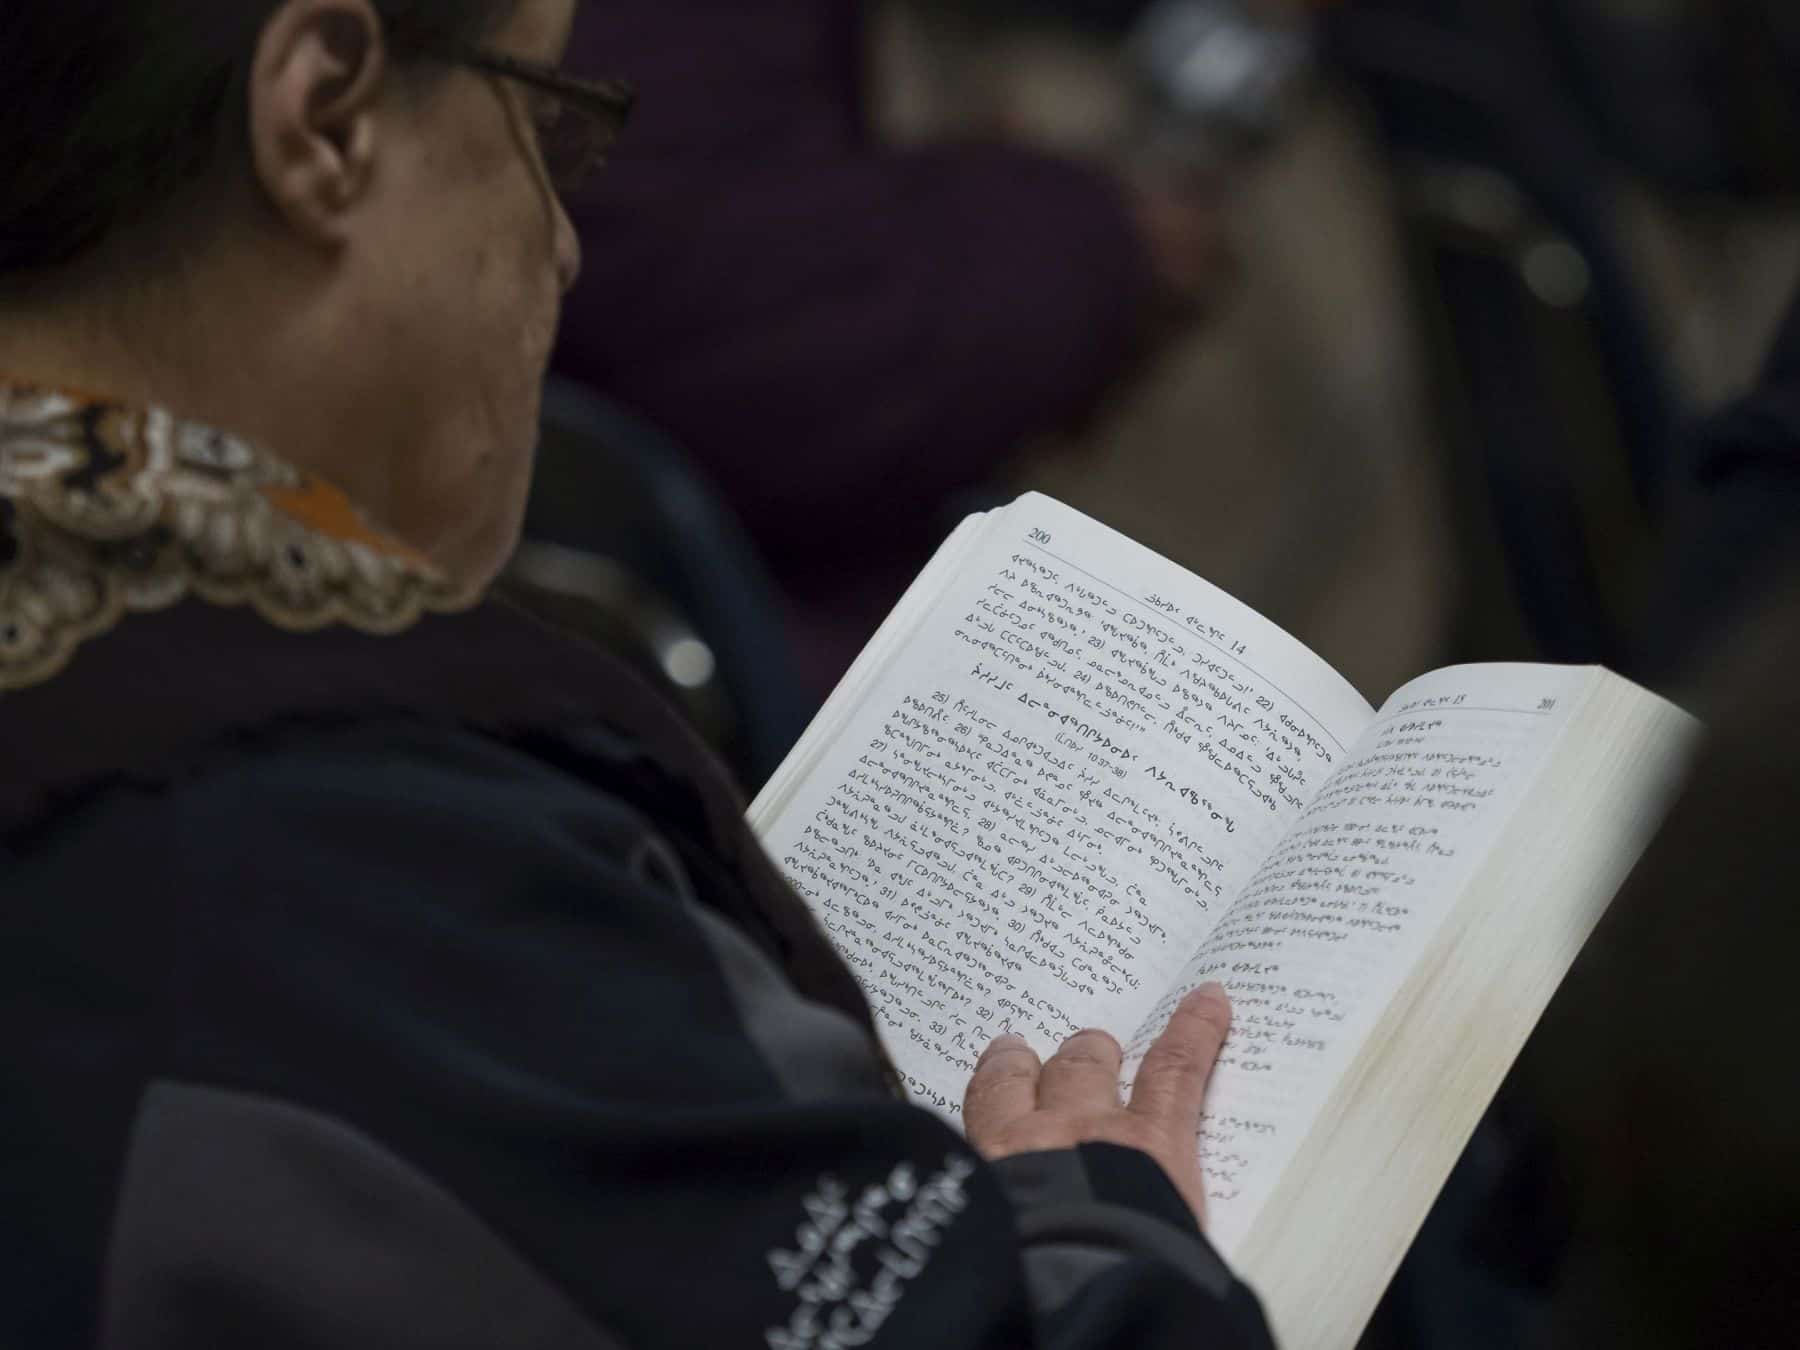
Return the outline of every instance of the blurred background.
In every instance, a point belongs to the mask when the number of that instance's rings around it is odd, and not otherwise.
[[[1378,702],[1401,681],[1449,658],[1537,657],[1630,664],[1625,646],[1650,589],[1691,423],[1749,388],[1800,274],[1793,149],[1800,126],[1800,15],[1778,0],[869,0],[614,0],[585,20],[575,59],[638,80],[643,110],[614,163],[578,210],[588,265],[567,317],[534,535],[552,548],[521,555],[522,585],[563,597],[646,660],[758,784],[956,518],[1032,487],[1058,496],[1206,577],[1291,630]]]
[[[1335,665],[1375,704],[1412,675],[1458,660],[1598,661],[1680,696],[1703,688],[1712,649],[1776,574],[1800,500],[1793,462],[1753,482],[1720,517],[1719,417],[1754,386],[1800,281],[1800,5],[1773,0],[611,0],[585,17],[571,66],[638,82],[642,112],[608,172],[574,209],[588,261],[566,317],[528,540],[508,581],[515,594],[621,648],[675,697],[756,788],[959,517],[1038,488],[1116,527],[1266,613]],[[1559,1070],[1535,1047],[1481,1129],[1365,1339],[1367,1347],[1531,1345],[1563,1266],[1571,1205],[1544,1083]]]

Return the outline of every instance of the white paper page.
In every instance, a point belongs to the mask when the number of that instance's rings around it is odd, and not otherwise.
[[[1221,980],[1233,997],[1234,1025],[1209,1092],[1200,1148],[1208,1185],[1207,1232],[1228,1257],[1241,1240],[1335,1081],[1446,916],[1564,730],[1593,672],[1580,668],[1498,665],[1453,668],[1423,677],[1397,692],[1208,938],[1130,1044],[1129,1073],[1182,994],[1208,980]]]
[[[1034,493],[992,518],[939,601],[882,670],[860,682],[820,720],[837,734],[829,749],[811,749],[804,773],[777,775],[784,787],[753,815],[771,853],[806,897],[869,994],[887,1045],[917,1099],[955,1119],[974,1059],[994,1035],[1017,1030],[1046,1056],[1072,1031],[1098,1024],[1125,1036],[1156,1000],[1374,713],[1349,685],[1292,638],[1219,591],[1082,515]]]

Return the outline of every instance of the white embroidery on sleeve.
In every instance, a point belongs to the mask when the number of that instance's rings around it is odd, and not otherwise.
[[[854,1197],[836,1177],[824,1175],[803,1201],[806,1218],[797,1229],[794,1250],[772,1249],[766,1256],[780,1290],[796,1295],[797,1303],[786,1325],[766,1331],[767,1350],[849,1350],[869,1344],[899,1303],[907,1285],[925,1271],[945,1229],[969,1203],[964,1184],[978,1167],[971,1157],[951,1155],[941,1170],[921,1182],[911,1164],[896,1165],[883,1183],[866,1187]],[[854,1257],[859,1248],[867,1248],[860,1264]],[[889,1216],[895,1206],[905,1206],[897,1216]]]

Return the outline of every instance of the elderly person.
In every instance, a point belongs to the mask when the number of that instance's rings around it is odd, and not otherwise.
[[[577,0],[7,0],[0,23],[7,115],[0,128],[0,415],[0,1140],[0,1344],[22,1347],[686,1347],[1267,1345],[1258,1309],[1200,1237],[1193,1131],[1228,1009],[1204,990],[1181,1010],[1121,1106],[1116,1042],[1085,1032],[1043,1065],[1017,1042],[996,1043],[970,1083],[968,1140],[897,1097],[856,984],[746,830],[739,796],[666,709],[610,660],[477,598],[511,548],[527,492],[541,377],[581,250],[558,198],[622,118],[622,89],[560,74]]]

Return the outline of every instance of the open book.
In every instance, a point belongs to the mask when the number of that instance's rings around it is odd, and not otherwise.
[[[1319,657],[1226,594],[1072,509],[1037,494],[963,523],[926,568],[752,808],[751,821],[860,977],[914,1099],[955,1119],[974,1061],[994,1035],[1015,1030],[1045,1057],[1077,1029],[1104,1026],[1127,1046],[1126,1079],[1187,990],[1218,979],[1234,1001],[1234,1025],[1213,1080],[1198,1144],[1208,1186],[1207,1233],[1261,1297],[1286,1350],[1339,1350],[1352,1345],[1506,1070],[1662,814],[1697,724],[1673,706],[1602,670],[1528,665],[1464,666],[1423,675],[1374,710]]]

